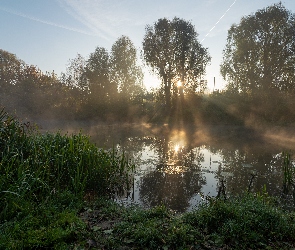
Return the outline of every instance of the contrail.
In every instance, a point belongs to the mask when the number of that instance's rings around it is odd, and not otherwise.
[[[221,20],[227,13],[232,7],[236,2],[238,0],[235,0],[225,12],[219,19],[215,24],[209,31],[202,40],[201,42],[203,42],[205,39],[211,32]]]
[[[52,26],[64,29],[71,31],[76,32],[87,35],[92,36],[99,36],[97,35],[92,33],[86,32],[82,30],[77,29],[63,25],[58,24],[53,22],[47,21],[42,20],[25,14],[18,12],[10,10],[3,8],[0,7],[0,11],[1,10],[8,13],[18,16],[35,21],[41,23]]]
[[[58,0],[61,7],[69,14],[77,20],[87,27],[100,35],[101,37],[110,42],[112,39],[117,37],[117,33],[113,31],[112,27],[114,27],[114,22],[118,19],[116,14],[116,20],[112,19],[107,15],[105,13],[107,9],[112,9],[113,5],[112,3],[105,1],[104,4],[102,0],[90,1],[86,2],[75,0]],[[101,15],[97,15],[98,12]],[[120,1],[122,4],[122,0]]]

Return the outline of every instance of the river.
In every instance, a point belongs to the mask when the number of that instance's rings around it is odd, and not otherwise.
[[[266,130],[260,131],[234,126],[189,126],[185,128],[171,127],[166,124],[159,126],[153,126],[145,124],[135,125],[125,125],[101,125],[93,126],[86,131],[91,135],[91,139],[97,146],[107,148],[114,147],[125,151],[136,166],[132,187],[123,196],[118,198],[118,202],[126,204],[135,203],[147,208],[163,204],[177,212],[190,211],[198,206],[199,202],[208,197],[213,197],[226,194],[226,197],[248,191],[253,192],[261,192],[265,190],[271,195],[281,196],[283,179],[282,151],[292,152],[294,143],[290,133],[282,132],[282,128],[277,128],[267,133]]]

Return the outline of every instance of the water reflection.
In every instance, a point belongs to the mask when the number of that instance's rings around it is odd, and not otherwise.
[[[189,206],[190,201],[193,195],[201,191],[202,186],[206,185],[206,181],[201,171],[201,167],[200,163],[203,159],[202,155],[198,154],[191,149],[187,147],[181,142],[183,138],[178,138],[176,141],[172,138],[167,136],[161,140],[162,144],[158,151],[158,164],[155,164],[152,170],[140,177],[138,184],[139,200],[144,206],[151,207],[156,205],[163,204],[172,209],[183,213]],[[194,161],[199,158],[199,162]]]
[[[147,174],[143,176],[138,184],[139,186],[139,200],[144,206],[151,207],[156,205],[163,204],[172,209],[179,212],[184,212],[189,206],[190,200],[195,193],[200,192],[202,186],[206,184],[206,182],[199,168],[194,169],[184,169],[180,166],[172,167],[170,166],[168,170],[165,166],[165,170],[158,169]]]
[[[165,125],[160,127],[138,126],[121,126],[115,127],[97,128],[92,138],[98,146],[109,147],[115,146],[124,149],[135,162],[137,167],[134,177],[134,184],[129,196],[122,198],[123,202],[134,202],[146,207],[151,207],[163,204],[178,212],[183,212],[193,209],[201,199],[200,193],[207,195],[216,196],[222,181],[225,185],[227,195],[236,195],[249,189],[254,192],[262,191],[264,185],[271,195],[279,195],[282,189],[282,168],[281,151],[288,149],[265,140],[251,131],[236,127],[211,127],[201,130],[200,128],[172,129]]]

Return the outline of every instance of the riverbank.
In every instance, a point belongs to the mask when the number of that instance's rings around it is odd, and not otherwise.
[[[147,211],[135,206],[127,208],[121,206],[107,199],[100,198],[84,201],[78,199],[69,193],[65,193],[57,196],[54,202],[39,204],[24,216],[19,215],[12,219],[1,223],[0,232],[0,249],[32,249],[36,248],[59,249],[289,249],[295,249],[295,212],[288,212],[278,208],[273,199],[265,194],[247,195],[225,201],[221,199],[210,199],[197,210],[179,215],[161,205]]]
[[[253,195],[245,195],[241,197],[227,200],[209,198],[206,203],[202,204],[199,209],[191,212],[178,215],[162,206],[147,210],[135,207],[127,208],[120,207],[114,204],[97,201],[92,204],[93,207],[82,213],[82,219],[88,223],[88,227],[92,234],[87,243],[99,249],[292,249],[295,245],[294,231],[295,227],[294,220],[294,213],[287,213],[273,205],[274,200],[265,194]]]

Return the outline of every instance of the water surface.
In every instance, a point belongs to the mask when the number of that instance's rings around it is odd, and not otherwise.
[[[282,188],[282,153],[285,149],[292,153],[293,145],[289,137],[278,137],[279,133],[271,133],[272,136],[265,137],[265,133],[252,130],[233,126],[207,126],[200,128],[193,126],[182,129],[169,127],[165,124],[157,127],[153,127],[145,125],[126,125],[98,126],[92,127],[91,138],[98,146],[107,148],[114,146],[128,153],[137,166],[134,175],[134,181],[131,189],[118,200],[125,203],[136,203],[147,208],[162,204],[178,212],[190,211],[196,207],[205,196],[217,196],[223,184],[227,196],[239,194],[246,191],[258,192],[265,188],[270,195],[280,195]]]

